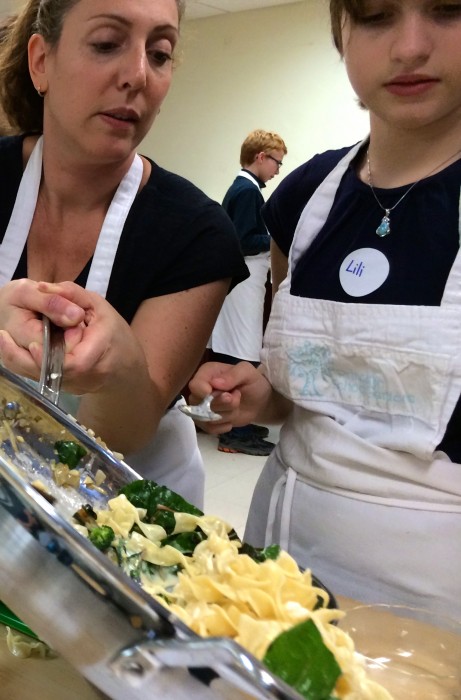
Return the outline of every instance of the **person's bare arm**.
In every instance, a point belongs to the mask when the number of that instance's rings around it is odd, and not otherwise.
[[[112,381],[100,392],[83,395],[78,414],[79,420],[100,435],[111,448],[126,452],[138,449],[150,439],[167,407],[188,381],[199,364],[216,319],[228,289],[229,280],[222,280],[184,291],[147,300],[139,308],[132,322],[125,350],[117,355],[125,366],[115,369],[119,377],[117,382]]]
[[[272,289],[273,296],[275,295],[282,281],[286,278],[288,269],[288,259],[282,252],[276,243],[271,238],[271,267]]]
[[[42,356],[42,313],[65,330],[66,352],[63,377],[63,389],[81,397],[77,418],[106,442],[111,449],[127,452],[140,448],[151,438],[166,408],[189,380],[199,363],[229,286],[230,280],[222,280],[177,293],[146,300],[138,310],[130,326],[104,298],[71,282],[55,284],[19,279],[0,289],[0,359],[4,366],[16,373],[38,380]]]

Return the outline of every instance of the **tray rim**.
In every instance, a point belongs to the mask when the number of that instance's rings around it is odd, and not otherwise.
[[[174,636],[184,641],[202,639],[177,616],[147,593],[142,587],[130,578],[72,526],[54,507],[51,503],[22,476],[3,450],[0,450],[0,484],[2,479],[14,493],[16,497],[37,519],[46,532],[50,532],[66,545],[84,571],[99,583],[108,584],[111,597],[105,599],[113,602],[120,598],[129,608],[124,610],[116,601],[116,605],[126,617],[135,614],[139,615],[146,626],[146,632],[164,633],[166,638]],[[0,388],[2,378],[9,383],[35,405],[64,427],[91,451],[96,451],[103,462],[109,462],[112,468],[117,467],[134,480],[142,478],[138,473],[100,444],[73,418],[42,396],[27,382],[0,366]],[[270,680],[274,689],[283,698],[302,698],[295,689],[286,685],[284,681],[274,674],[258,659],[232,639],[224,637],[214,639],[217,643],[221,638],[226,644],[230,642],[240,656],[248,658],[254,668]],[[154,629],[159,623],[164,629]],[[19,519],[14,518],[19,524],[24,525]],[[0,507],[5,507],[0,500]],[[152,628],[147,623],[150,619]],[[129,610],[132,605],[134,612]]]

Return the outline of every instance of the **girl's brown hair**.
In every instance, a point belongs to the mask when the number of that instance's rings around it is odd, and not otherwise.
[[[331,28],[333,40],[335,46],[341,54],[343,53],[342,32],[346,15],[348,15],[353,22],[359,19],[363,12],[363,0],[330,0],[330,14]]]

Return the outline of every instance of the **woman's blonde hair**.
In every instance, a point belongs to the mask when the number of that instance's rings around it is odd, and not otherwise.
[[[56,46],[60,40],[65,15],[81,0],[29,0],[21,12],[9,20],[8,31],[0,44],[0,104],[13,130],[21,132],[43,132],[43,101],[32,82],[29,71],[28,60],[28,42],[33,33],[39,33],[50,46]],[[185,0],[176,0],[180,21],[185,11]]]

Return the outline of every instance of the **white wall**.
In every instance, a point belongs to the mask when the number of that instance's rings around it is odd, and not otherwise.
[[[317,152],[354,143],[367,133],[368,116],[358,107],[341,61],[331,42],[327,0],[308,0],[283,6],[217,16],[183,23],[182,31],[182,58],[174,76],[172,88],[152,130],[139,150],[149,155],[161,165],[190,179],[212,197],[220,201],[239,168],[240,143],[252,129],[260,128],[279,132],[289,148],[280,177],[272,179],[265,191],[266,197],[287,173]]]

